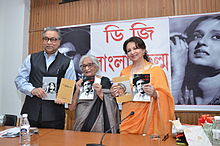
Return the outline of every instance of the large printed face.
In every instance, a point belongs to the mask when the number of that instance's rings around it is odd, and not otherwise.
[[[59,46],[60,46],[60,42],[58,32],[54,31],[49,31],[45,32],[45,33],[43,37],[43,47],[45,51],[46,51],[48,55],[50,55],[56,52]]]
[[[138,93],[142,93],[143,94],[144,93],[143,86],[145,83],[142,79],[141,79],[137,81],[136,84],[136,88],[138,92]]]
[[[137,62],[141,60],[142,58],[143,60],[143,56],[145,52],[145,49],[137,48],[134,42],[129,42],[127,45],[126,49],[127,51],[127,55],[130,60],[134,62]]]
[[[219,60],[220,52],[220,20],[214,19],[207,19],[199,24],[195,30],[194,29],[193,37],[192,41],[189,44],[189,58],[192,63],[199,65],[205,66],[212,67],[215,69],[220,69],[220,58]]]
[[[91,82],[87,81],[86,82],[85,81],[83,85],[84,91],[84,92],[89,93],[92,89],[92,87]]]

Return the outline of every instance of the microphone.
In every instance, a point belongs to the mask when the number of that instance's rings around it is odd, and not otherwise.
[[[104,133],[102,137],[101,136],[100,144],[86,144],[86,146],[104,146],[102,143],[103,140],[106,134],[115,127],[122,123],[124,120],[133,115],[134,115],[134,111],[131,111],[129,115],[128,115],[122,120],[114,125]]]

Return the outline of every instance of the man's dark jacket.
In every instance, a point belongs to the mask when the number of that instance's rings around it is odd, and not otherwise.
[[[36,88],[42,87],[43,77],[57,77],[57,91],[58,91],[61,79],[62,78],[63,78],[70,63],[70,59],[63,55],[58,52],[58,53],[55,60],[51,64],[47,71],[45,57],[44,58],[44,53],[43,51],[41,52],[32,54],[30,59],[31,65],[31,69],[29,78],[29,82]],[[54,101],[44,100],[41,99],[35,96],[31,97],[30,96],[26,96],[24,104],[22,109],[21,114],[26,113],[28,114],[28,118],[31,120],[36,121],[51,121],[64,120],[65,118],[65,109],[63,105],[55,104]]]

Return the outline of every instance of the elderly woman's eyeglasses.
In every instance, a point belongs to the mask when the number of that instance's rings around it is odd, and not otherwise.
[[[89,68],[94,67],[92,66],[96,63],[87,63],[89,64],[84,64],[80,65],[81,70],[85,70],[87,66]]]
[[[53,43],[54,43],[58,42],[56,41],[60,39],[54,37],[50,38],[46,37],[44,37],[41,39],[45,42],[48,42],[49,41]]]

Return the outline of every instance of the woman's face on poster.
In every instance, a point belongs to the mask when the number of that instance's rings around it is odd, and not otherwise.
[[[189,44],[189,57],[190,61],[194,64],[205,66],[214,67],[212,68],[219,69],[220,67],[220,58],[219,60],[220,52],[220,20],[214,19],[208,19],[206,20],[201,22],[196,28],[193,33],[193,37],[192,41]]]

